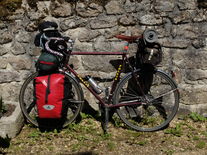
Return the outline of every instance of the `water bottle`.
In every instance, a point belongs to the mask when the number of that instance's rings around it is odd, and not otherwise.
[[[87,80],[89,84],[92,88],[97,94],[100,94],[104,91],[102,89],[95,81],[91,76],[87,75],[86,77],[86,81]]]

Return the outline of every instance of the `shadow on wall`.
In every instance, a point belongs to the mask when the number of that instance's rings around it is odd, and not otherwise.
[[[199,9],[203,8],[207,8],[207,1],[205,0],[197,0],[198,6]]]
[[[118,69],[120,64],[122,64],[122,60],[121,59],[117,59],[115,60],[111,60],[110,63],[117,71]],[[132,57],[128,57],[130,58],[128,59],[130,64],[133,66],[131,67],[135,67],[135,58],[133,55]],[[124,68],[124,72],[126,73],[130,71],[129,66],[130,65],[125,64]]]

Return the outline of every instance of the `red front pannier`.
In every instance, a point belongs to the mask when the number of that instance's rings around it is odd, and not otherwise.
[[[35,90],[34,94],[37,107],[38,115],[39,118],[61,118],[67,113],[67,109],[66,106],[68,101],[69,93],[66,88],[69,86],[69,80],[63,74],[55,73],[56,74],[52,74],[43,76],[39,76],[35,78],[34,83]]]

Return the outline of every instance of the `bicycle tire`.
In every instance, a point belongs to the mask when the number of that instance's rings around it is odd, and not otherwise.
[[[133,81],[132,73],[127,74],[119,83],[115,92],[113,100],[113,104],[117,104],[135,102],[139,102],[140,104],[133,105],[127,106],[123,106],[116,109],[116,111],[121,120],[129,127],[135,130],[145,132],[156,131],[164,128],[168,126],[168,125],[172,120],[175,116],[178,110],[179,106],[179,92],[176,84],[172,78],[168,75],[160,70],[156,70],[153,74],[152,82],[150,87],[148,91],[144,95],[140,95],[142,90],[135,89],[132,87],[130,89],[130,80]],[[141,72],[137,70],[134,74],[138,81],[139,80]],[[133,86],[135,86],[134,82]]]
[[[33,97],[34,89],[33,82],[34,78],[38,76],[38,72],[31,74],[24,82],[22,86],[20,91],[19,98],[20,107],[25,118],[28,122],[36,127],[41,127],[46,128],[50,127],[50,124],[44,125],[38,123],[38,115],[36,107],[34,100],[34,95]],[[71,99],[70,100],[70,104],[68,107],[67,116],[62,124],[58,124],[57,127],[59,127],[58,125],[62,126],[60,127],[65,127],[75,120],[78,116],[82,109],[84,100],[83,93],[82,89],[77,81],[69,74],[64,74],[66,78],[68,78],[72,86],[72,89],[70,88],[71,89],[73,94],[73,98]]]

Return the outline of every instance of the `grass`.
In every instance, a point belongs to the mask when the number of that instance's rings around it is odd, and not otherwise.
[[[177,125],[173,128],[166,129],[164,132],[167,134],[171,134],[175,136],[180,137],[182,136],[182,131],[183,133],[181,124],[175,124]]]
[[[206,118],[203,116],[197,113],[193,112],[194,113],[189,114],[189,118],[190,118],[195,122],[202,121],[200,122],[205,122],[207,119],[207,118]]]
[[[185,119],[176,119],[170,123],[169,127],[163,130],[155,132],[139,132],[129,129],[125,128],[122,126],[115,126],[122,123],[117,119],[114,124],[110,123],[109,128],[109,133],[104,135],[101,125],[100,121],[97,121],[93,116],[83,113],[81,115],[83,119],[78,124],[74,123],[71,124],[66,128],[60,131],[41,132],[38,128],[33,128],[28,125],[25,126],[19,135],[10,142],[10,146],[6,149],[2,149],[3,153],[14,154],[27,154],[31,153],[36,154],[76,154],[80,153],[99,154],[161,154],[172,154],[176,153],[194,151],[199,152],[207,150],[207,146],[206,144],[207,140],[206,121],[203,121],[203,119],[199,119],[199,121],[190,115],[185,116]],[[193,114],[195,116],[200,118],[199,114]]]
[[[196,146],[197,148],[202,149],[206,147],[206,142],[202,141],[199,141]]]
[[[138,145],[143,146],[147,144],[149,142],[146,140],[142,141],[141,141],[137,143]]]

